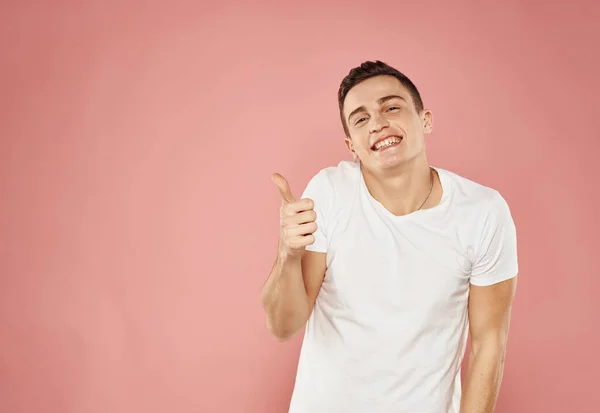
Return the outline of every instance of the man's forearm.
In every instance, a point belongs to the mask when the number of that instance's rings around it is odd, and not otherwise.
[[[280,254],[277,259],[269,276],[262,290],[261,298],[267,317],[268,328],[278,339],[283,341],[289,339],[303,324],[308,316],[309,303],[302,275],[301,257],[292,258]]]
[[[505,346],[498,341],[494,341],[473,347],[469,357],[465,382],[461,403],[460,413],[493,413],[502,380],[505,354]]]

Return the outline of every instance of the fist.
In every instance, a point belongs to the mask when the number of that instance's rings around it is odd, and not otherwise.
[[[313,233],[317,230],[316,214],[313,200],[307,198],[305,199],[295,200],[291,192],[290,187],[285,178],[278,174],[273,174],[272,179],[279,191],[282,201],[280,212],[280,252],[289,256],[296,256],[301,255],[307,245],[312,244],[315,240]]]

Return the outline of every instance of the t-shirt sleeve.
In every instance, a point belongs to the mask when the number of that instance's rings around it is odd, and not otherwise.
[[[327,252],[328,242],[328,238],[327,225],[330,219],[331,211],[333,204],[333,196],[334,198],[333,186],[326,170],[321,170],[308,183],[302,195],[302,198],[308,198],[312,199],[314,203],[314,207],[317,217],[316,216],[317,229],[313,234],[315,238],[314,242],[306,247],[306,250],[317,252]]]
[[[482,222],[478,227],[480,229],[476,252],[475,261],[472,267],[470,279],[471,284],[478,286],[487,286],[501,282],[516,276],[518,272],[517,243],[516,228],[508,204],[497,191],[489,204]]]

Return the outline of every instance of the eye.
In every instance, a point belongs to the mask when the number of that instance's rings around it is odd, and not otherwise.
[[[396,106],[392,106],[390,107],[389,107],[387,111],[391,111],[398,110],[401,108]]]
[[[357,125],[362,122],[366,120],[366,117],[361,117],[363,118],[358,118],[360,119],[356,120],[355,125]]]

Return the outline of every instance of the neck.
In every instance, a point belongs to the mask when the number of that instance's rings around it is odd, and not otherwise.
[[[431,199],[434,194],[433,191],[429,196],[432,177],[435,178],[435,175],[431,169],[426,159],[415,159],[411,164],[403,165],[387,170],[373,171],[367,170],[361,163],[361,171],[363,174],[365,183],[372,196],[394,215],[406,215],[417,210],[423,205],[423,209],[432,204]],[[427,198],[427,203],[423,203]]]

